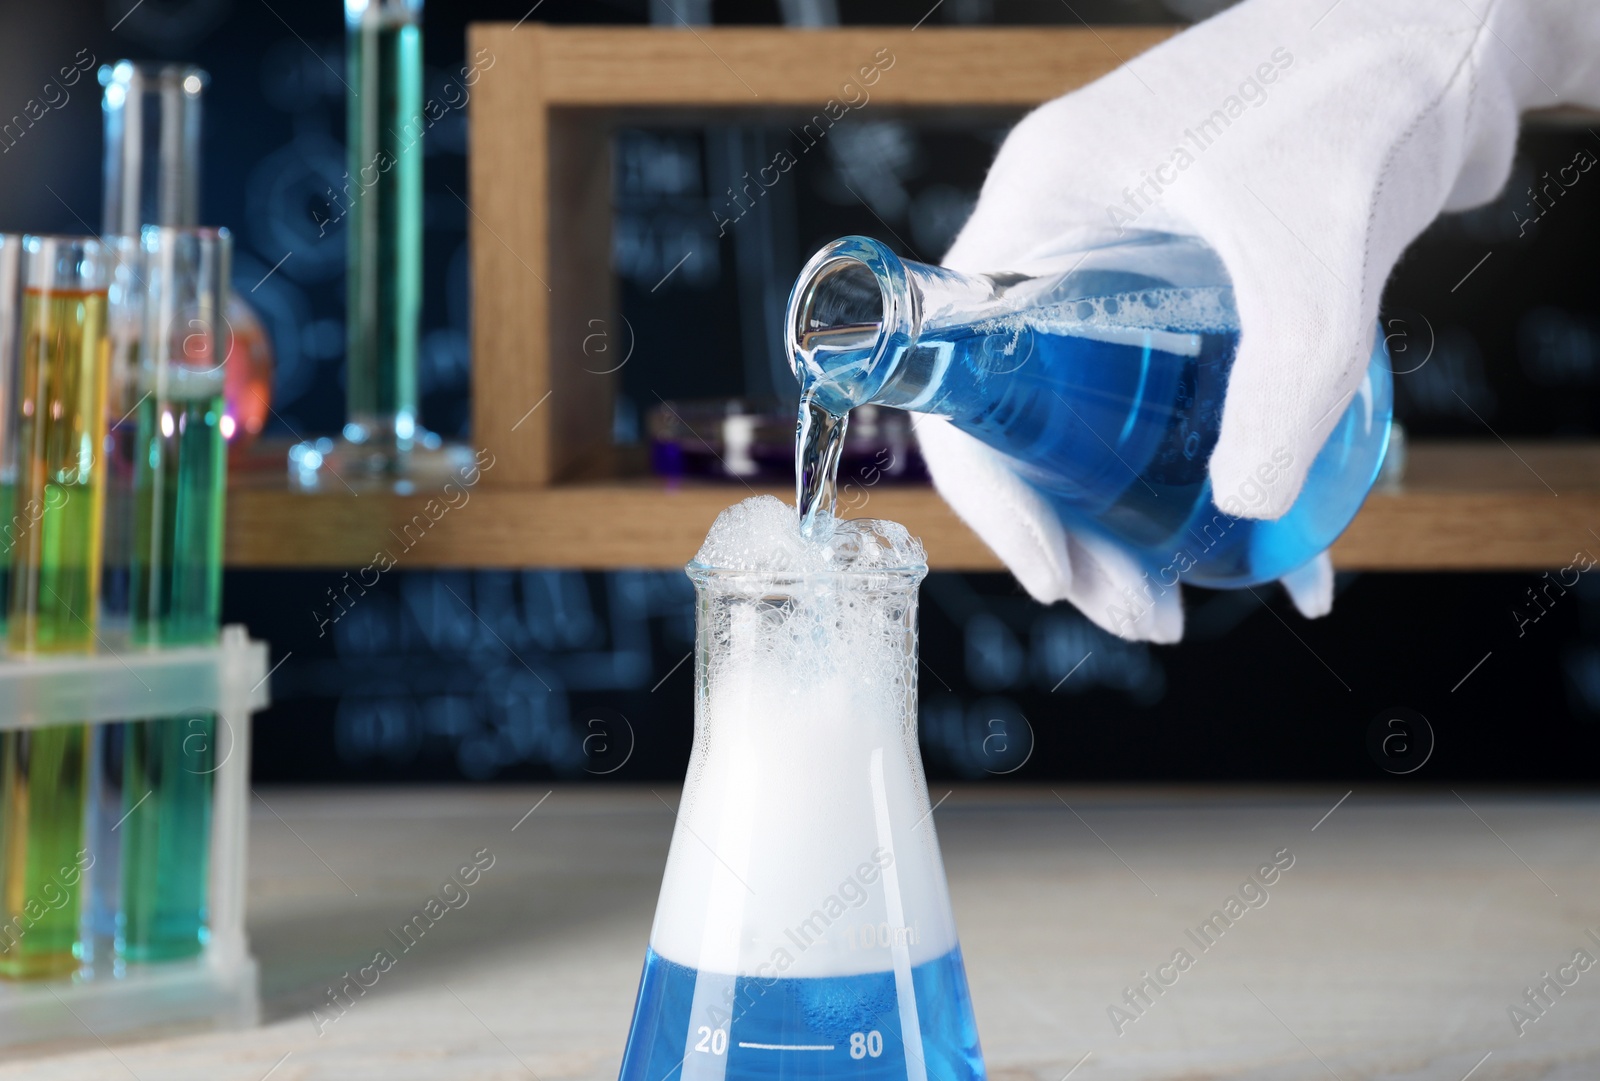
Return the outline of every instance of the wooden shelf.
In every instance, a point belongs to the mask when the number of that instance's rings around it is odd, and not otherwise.
[[[235,568],[361,568],[385,552],[402,568],[474,567],[679,568],[693,555],[718,511],[751,493],[738,483],[667,483],[650,477],[594,479],[540,488],[474,487],[465,503],[441,512],[434,492],[404,496],[382,491],[307,493],[289,492],[279,473],[240,477],[229,496],[226,563]],[[1503,570],[1563,567],[1583,547],[1600,554],[1600,488],[1600,445],[1585,443],[1438,442],[1412,445],[1404,489],[1376,492],[1333,551],[1338,567],[1356,570]],[[1000,570],[1002,565],[929,488],[881,486],[856,514],[897,520],[925,541],[932,567],[947,570]],[[793,500],[788,485],[759,489]]]

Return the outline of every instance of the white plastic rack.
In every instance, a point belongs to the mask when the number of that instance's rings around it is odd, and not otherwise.
[[[258,972],[244,933],[251,714],[269,704],[267,644],[251,640],[243,626],[225,626],[217,645],[150,651],[123,650],[87,656],[0,660],[0,731],[76,723],[96,724],[208,711],[218,716],[209,867],[209,939],[200,956],[189,960],[123,966],[91,965],[72,977],[41,981],[0,981],[0,1048],[145,1030],[245,1027],[258,1022]],[[89,868],[82,887],[86,910],[94,867]]]

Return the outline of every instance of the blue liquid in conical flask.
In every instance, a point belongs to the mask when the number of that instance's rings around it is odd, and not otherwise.
[[[911,993],[920,1039],[904,1040],[906,1010],[893,971],[823,978],[731,977],[703,974],[648,951],[619,1081],[743,1081],[749,1079],[796,1081],[844,1078],[877,1081],[981,1081],[986,1077],[959,946],[941,956],[910,968]],[[710,980],[710,995],[701,990],[701,1006],[696,1008],[697,984]]]
[[[1177,288],[1142,275],[1097,271],[1074,276],[1075,298],[989,320],[924,329],[899,364],[909,386],[890,386],[871,401],[939,415],[1011,458],[1014,467],[1073,529],[1097,531],[1132,549],[1166,587],[1181,580],[1223,589],[1272,581],[1303,565],[1330,546],[1353,518],[1375,480],[1386,449],[1392,408],[1392,379],[1381,339],[1375,344],[1364,381],[1335,424],[1290,511],[1271,522],[1241,516],[1261,507],[1295,464],[1288,448],[1272,451],[1237,492],[1213,493],[1206,468],[1220,432],[1224,396],[1240,338],[1231,287]],[[853,407],[847,381],[869,357],[876,336],[845,327],[810,342],[823,368],[843,375],[838,384],[818,379],[803,389],[814,408],[838,415]]]

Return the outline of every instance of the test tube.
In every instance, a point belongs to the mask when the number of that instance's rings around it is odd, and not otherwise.
[[[131,492],[134,451],[138,325],[142,317],[137,266],[140,231],[145,224],[191,226],[198,225],[202,98],[210,76],[201,68],[181,63],[139,63],[123,59],[100,67],[104,142],[102,236],[118,253],[111,279],[111,354],[108,397],[109,427],[109,468],[102,588],[102,630],[113,643],[126,635],[128,612],[128,572],[131,549]]]
[[[98,638],[110,652],[129,648],[129,578],[133,531],[133,483],[135,458],[134,420],[137,397],[135,372],[144,308],[144,286],[138,237],[107,233],[102,238],[109,255],[107,434],[104,447],[105,505],[102,528]],[[88,849],[95,855],[94,873],[88,880],[84,901],[86,909],[80,955],[87,972],[115,959],[116,914],[120,904],[120,822],[124,815],[122,793],[124,723],[92,725],[89,738],[90,780],[85,825]]]
[[[226,470],[224,385],[231,333],[226,317],[232,238],[226,229],[145,226],[141,243],[146,302],[138,352],[130,633],[133,645],[157,648],[215,642],[220,624],[221,566]],[[133,722],[125,727],[120,904],[117,925],[117,955],[130,962],[170,960],[199,953],[207,939],[207,877],[214,775],[215,715],[200,713]]]
[[[103,125],[103,238],[117,251],[111,281],[110,333],[111,351],[108,399],[107,487],[101,586],[101,636],[114,648],[126,648],[130,633],[130,574],[134,542],[134,486],[140,390],[137,369],[145,306],[140,236],[143,225],[195,226],[199,220],[203,97],[210,80],[206,70],[185,63],[137,62],[124,59],[100,67]],[[89,907],[85,952],[91,964],[115,963],[122,885],[120,869],[127,723],[96,726],[91,733],[92,775],[88,830],[97,865],[86,901]]]
[[[22,234],[0,233],[0,640],[3,640],[9,587],[11,548],[20,523],[14,521],[14,499],[16,476],[17,363],[20,345],[22,301]]]
[[[105,399],[108,361],[107,303],[110,260],[105,246],[93,238],[29,236],[23,239],[24,284],[17,409],[17,462],[8,640],[14,654],[90,653],[95,646],[104,490]],[[0,942],[0,977],[27,978],[66,974],[78,965],[79,888],[88,769],[86,724],[6,732],[0,740],[0,911],[5,937]]]
[[[347,215],[347,420],[344,438],[364,451],[359,457],[369,469],[384,471],[399,467],[417,436],[417,370],[422,274],[423,77],[421,32],[422,0],[345,0],[347,43]]]

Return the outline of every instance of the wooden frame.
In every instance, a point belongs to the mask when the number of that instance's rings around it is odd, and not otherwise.
[[[1088,82],[1170,35],[1170,29],[1027,30],[869,29],[798,31],[759,29],[584,29],[476,24],[469,29],[468,52],[494,62],[483,69],[471,100],[471,241],[474,288],[474,441],[493,450],[502,463],[487,482],[496,487],[544,486],[569,477],[610,442],[612,379],[584,361],[583,344],[594,319],[611,319],[609,136],[619,116],[649,110],[823,109],[828,102],[868,95],[867,106],[1031,106]],[[861,70],[889,60],[867,88]]]

